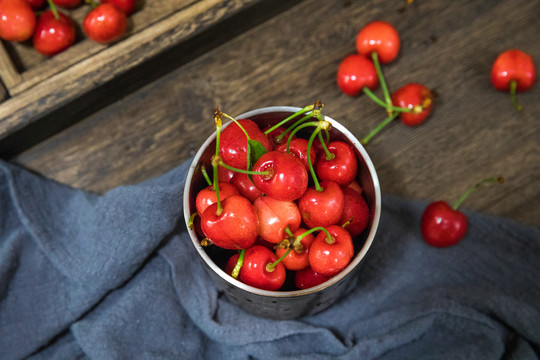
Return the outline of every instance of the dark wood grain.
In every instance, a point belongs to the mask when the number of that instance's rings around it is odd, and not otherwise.
[[[525,110],[518,112],[511,105],[508,94],[494,90],[490,83],[490,68],[497,54],[509,48],[521,48],[540,63],[540,2],[526,0],[504,1],[415,1],[410,5],[396,1],[339,1],[327,2],[307,0],[179,67],[93,114],[89,114],[75,125],[12,159],[44,175],[74,186],[98,192],[104,192],[118,185],[135,183],[163,173],[187,160],[213,130],[212,110],[217,105],[228,114],[235,115],[254,108],[275,105],[304,106],[320,98],[325,105],[324,112],[347,126],[360,138],[384,119],[384,111],[364,96],[351,98],[342,94],[335,84],[336,69],[342,58],[355,51],[354,40],[357,30],[372,20],[382,19],[393,23],[401,34],[402,48],[397,60],[383,67],[389,87],[394,90],[408,82],[422,82],[439,93],[434,111],[428,121],[419,127],[409,128],[396,121],[380,133],[366,147],[377,169],[383,192],[417,199],[454,201],[470,186],[488,176],[503,175],[507,183],[480,190],[469,197],[461,207],[509,218],[533,226],[540,226],[540,129],[538,118],[540,111],[540,85],[519,96]]]

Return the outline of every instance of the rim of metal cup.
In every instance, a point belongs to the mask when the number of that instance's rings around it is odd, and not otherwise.
[[[200,160],[205,150],[216,139],[216,132],[209,136],[199,149],[192,161],[186,178],[183,196],[183,208],[184,216],[188,232],[193,243],[198,253],[207,265],[226,282],[233,286],[256,295],[279,298],[296,297],[315,293],[321,290],[329,287],[345,278],[363,259],[371,246],[377,231],[379,223],[381,210],[381,197],[379,180],[374,166],[368,154],[357,138],[347,129],[337,121],[327,116],[323,117],[331,123],[333,128],[337,130],[349,140],[362,156],[363,160],[370,172],[370,177],[373,182],[374,193],[374,206],[372,226],[362,247],[347,267],[338,274],[321,284],[307,289],[286,291],[272,291],[259,289],[241,282],[227,274],[218,266],[214,262],[206,252],[194,230],[189,228],[188,224],[190,219],[190,190],[191,180],[196,170]],[[256,109],[246,112],[237,116],[238,120],[269,113],[278,113],[282,112],[294,114],[302,108],[289,106],[273,106]],[[231,123],[229,121],[223,128]]]

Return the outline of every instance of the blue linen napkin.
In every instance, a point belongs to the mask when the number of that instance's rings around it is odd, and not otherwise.
[[[185,229],[181,206],[184,180],[189,164],[184,164],[159,177],[134,186],[123,186],[98,196],[41,177],[7,162],[0,162],[0,359],[360,359],[539,359],[540,348],[540,230],[505,219],[468,212],[470,227],[467,237],[457,246],[441,249],[430,247],[421,240],[418,223],[426,203],[384,195],[380,228],[360,273],[358,287],[332,307],[318,314],[296,320],[279,321],[253,316],[232,305],[214,286],[204,271]]]

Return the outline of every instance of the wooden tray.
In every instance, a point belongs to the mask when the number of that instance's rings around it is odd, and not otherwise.
[[[85,38],[80,30],[80,39],[75,45],[63,52],[50,58],[42,56],[31,47],[31,43],[3,42],[0,47],[0,77],[4,87],[0,105],[0,142],[54,111],[115,78],[174,46],[198,35],[222,22],[228,18],[260,2],[260,0],[199,0],[143,0],[137,6],[137,11],[130,16],[130,28],[123,39],[109,46],[99,44]],[[81,24],[90,6],[84,5],[70,12],[76,23]]]

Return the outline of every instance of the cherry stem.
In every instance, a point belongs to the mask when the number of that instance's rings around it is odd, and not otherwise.
[[[388,109],[388,105],[384,102],[372,92],[369,88],[365,87],[364,86],[363,91],[370,99],[371,99],[376,103],[382,107],[386,109]],[[413,109],[401,107],[397,107],[392,105],[390,108],[393,112],[402,112],[413,113],[416,111]]]
[[[209,186],[213,184],[206,170],[206,167],[202,164],[200,170],[201,168],[201,172],[206,181]]]
[[[303,238],[312,233],[316,231],[322,231],[326,233],[326,242],[330,244],[332,244],[335,240],[325,227],[318,226],[310,229],[301,234],[296,237],[293,245],[295,246],[300,243]]]
[[[290,229],[289,226],[285,226],[287,227],[283,230],[287,233],[288,236],[293,237],[294,237],[294,235]]]
[[[314,116],[312,115],[314,114],[310,113],[299,120],[292,125],[275,138],[276,143],[280,143],[285,136],[294,129],[301,124],[306,120]],[[287,150],[288,152],[288,147]]]
[[[386,82],[379,61],[377,52],[373,52],[371,53],[373,62],[374,63],[381,87],[382,91],[383,91],[384,97],[386,104],[387,113],[390,115],[388,116],[392,115],[392,103]]]
[[[189,229],[193,230],[194,228],[194,224],[195,218],[199,215],[197,214],[199,213],[195,212],[191,214],[189,219],[188,224]]]
[[[47,0],[49,6],[56,20],[60,19],[60,17],[57,9],[55,5],[52,0]]]
[[[514,80],[513,79],[510,83],[510,88],[511,100],[514,105],[518,111],[521,111],[523,108],[519,101],[517,97],[517,82]]]
[[[504,183],[504,178],[500,176],[496,176],[484,179],[468,189],[458,200],[452,207],[452,209],[457,210],[458,208],[469,195],[477,189],[492,183],[497,182],[501,184]]]
[[[273,272],[275,268],[282,260],[286,258],[293,249],[291,246],[280,258],[273,263],[270,263],[266,265],[266,271],[271,272]]]
[[[239,253],[240,255],[235,266],[232,271],[231,276],[236,279],[238,278],[239,274],[240,271],[243,265],[245,256],[245,249],[241,249]]]
[[[218,164],[212,161],[213,173],[213,187],[216,194],[216,202],[217,206],[216,215],[220,216],[222,214],[223,210],[220,198],[219,185]],[[219,157],[220,137],[221,130],[222,126],[221,112],[219,110],[217,106],[214,111],[214,120],[216,127],[216,142],[215,157]]]
[[[306,158],[308,165],[309,170],[311,175],[313,179],[315,189],[320,192],[324,190],[320,185],[311,160],[311,150],[315,137],[319,134],[322,129],[329,130],[330,123],[326,121],[319,121],[316,128],[311,135],[308,141]],[[323,142],[323,148],[325,145]]]
[[[389,116],[382,122],[369,133],[361,142],[362,145],[366,145],[374,135],[375,135],[387,125],[395,119],[399,114],[400,113],[394,113]]]
[[[247,170],[233,167],[225,163],[220,156],[214,156],[212,159],[212,164],[214,165],[221,166],[229,170],[236,172],[243,173],[249,175],[254,175],[269,176],[273,174],[269,171],[260,171],[262,172],[257,171]]]
[[[321,102],[318,99],[315,104],[309,105],[300,110],[286,118],[280,122],[271,127],[265,131],[264,132],[265,135],[267,135],[273,131],[281,126],[282,126],[292,119],[298,116],[313,110],[314,109],[318,109],[319,111],[322,106],[323,106]]]

